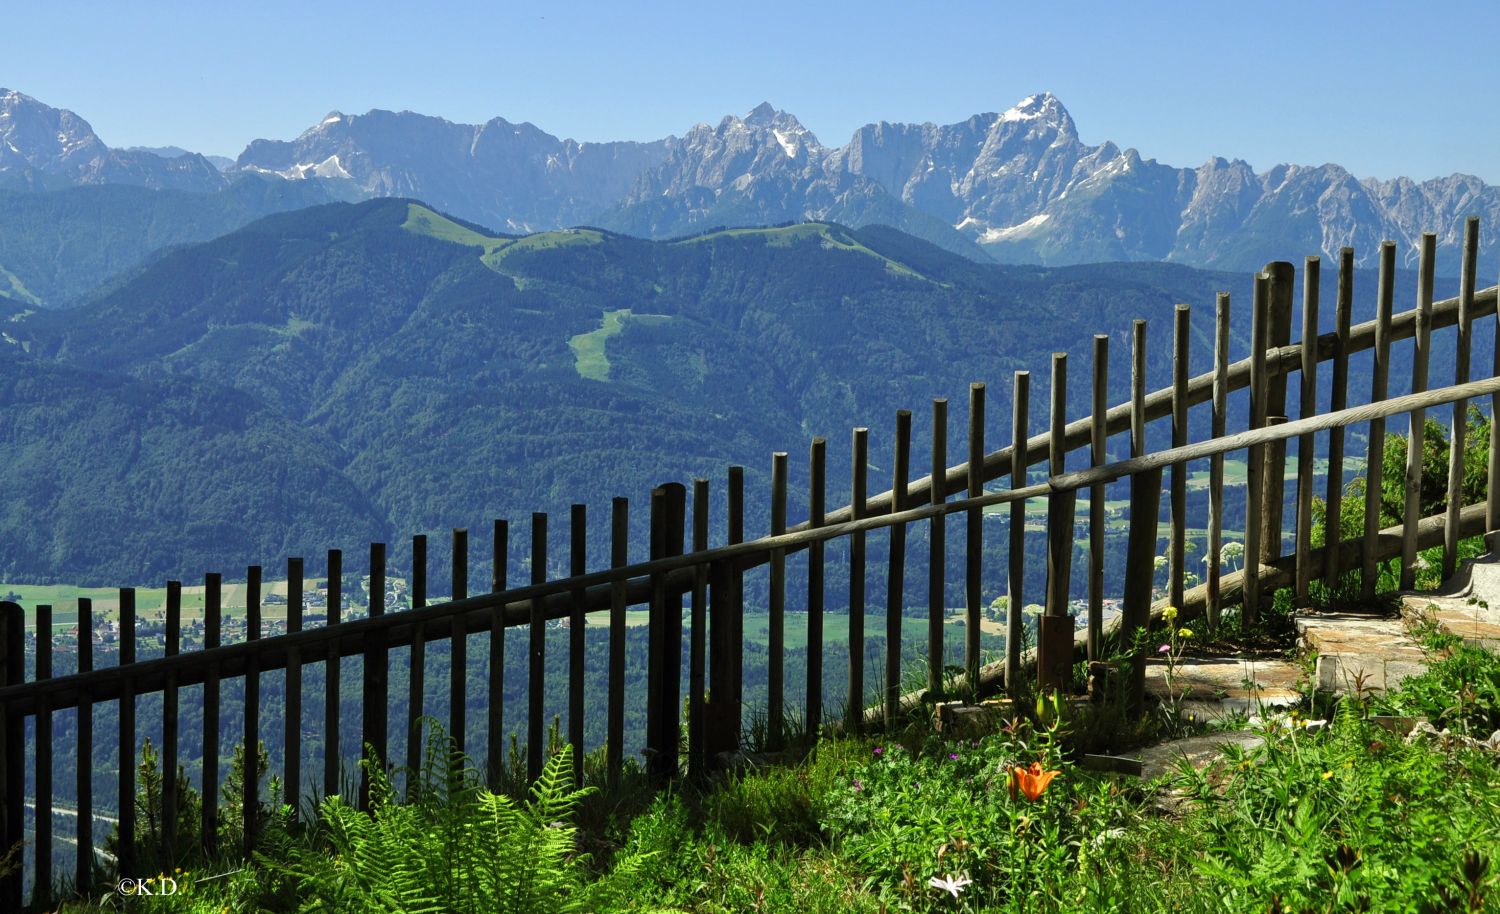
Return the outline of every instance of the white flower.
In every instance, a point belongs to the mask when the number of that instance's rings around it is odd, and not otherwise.
[[[961,890],[972,882],[964,873],[959,875],[942,878],[934,876],[929,881],[929,886],[947,891],[957,900]]]

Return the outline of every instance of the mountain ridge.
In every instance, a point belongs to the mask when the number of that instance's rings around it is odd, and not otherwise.
[[[412,197],[493,229],[521,234],[588,223],[657,240],[714,228],[824,220],[857,227],[884,223],[972,259],[1041,264],[1161,260],[1218,269],[1250,270],[1293,249],[1332,257],[1345,245],[1354,246],[1359,266],[1373,265],[1381,239],[1397,241],[1402,266],[1413,266],[1423,230],[1440,234],[1440,273],[1454,274],[1463,218],[1471,214],[1500,225],[1500,188],[1461,173],[1428,180],[1357,178],[1341,166],[1280,164],[1258,174],[1244,160],[1214,156],[1198,167],[1169,166],[1115,143],[1083,144],[1068,109],[1051,93],[1034,93],[1005,111],[980,113],[954,124],[877,122],[859,128],[843,146],[826,146],[792,115],[764,102],[750,111],[653,141],[579,142],[497,116],[483,124],[461,124],[413,112],[375,109],[357,116],[335,111],[291,140],[255,139],[224,174],[207,158],[190,153],[167,158],[144,151],[110,150],[73,112],[51,109],[17,92],[0,89],[0,185],[35,190],[67,184],[130,183],[163,188],[218,191],[237,174],[324,182],[333,198]],[[1487,259],[1500,253],[1500,241],[1489,231],[1480,254]]]

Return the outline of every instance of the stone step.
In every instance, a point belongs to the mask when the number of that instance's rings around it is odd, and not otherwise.
[[[1295,621],[1300,641],[1309,650],[1317,653],[1316,684],[1320,690],[1349,693],[1390,690],[1408,677],[1420,674],[1426,669],[1426,654],[1410,636],[1405,620],[1401,616],[1383,617],[1349,613],[1308,613],[1299,615]]]
[[[1302,668],[1296,664],[1281,660],[1234,657],[1185,657],[1177,662],[1170,689],[1168,683],[1168,664],[1162,659],[1151,659],[1146,666],[1146,689],[1149,694],[1159,699],[1175,698],[1184,702],[1183,711],[1202,720],[1211,721],[1237,714],[1249,715],[1266,709],[1295,706],[1302,697],[1296,686],[1302,675]]]

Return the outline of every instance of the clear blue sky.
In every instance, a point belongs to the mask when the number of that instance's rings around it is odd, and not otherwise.
[[[581,140],[658,138],[768,101],[797,115],[827,145],[842,145],[859,125],[875,120],[956,122],[978,112],[1003,110],[1034,91],[1052,91],[1068,106],[1086,143],[1110,140],[1172,165],[1199,165],[1211,155],[1245,158],[1260,171],[1277,162],[1342,163],[1360,177],[1429,177],[1463,171],[1500,182],[1500,3],[1280,3],[999,3],[923,4],[869,0],[855,3],[787,2],[487,2],[278,2],[220,3],[18,0],[5,6],[0,34],[0,84],[81,114],[111,146],[175,144],[207,153],[236,155],[251,138],[292,138],[331,110],[408,109],[470,123],[500,116]]]

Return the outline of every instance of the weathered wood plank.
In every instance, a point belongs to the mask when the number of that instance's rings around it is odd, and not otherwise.
[[[1283,522],[1285,490],[1285,439],[1278,439],[1261,449],[1265,466],[1259,480],[1262,488],[1261,507],[1263,520],[1260,526],[1261,538],[1260,556],[1264,558],[1280,557],[1283,547]],[[1268,311],[1264,359],[1269,360],[1271,354],[1290,343],[1295,282],[1295,268],[1285,261],[1266,264],[1265,271],[1269,278]],[[1262,414],[1267,422],[1286,418],[1287,372],[1271,372],[1267,370],[1265,408]]]
[[[982,581],[983,577],[983,511],[977,508],[966,511],[965,588],[965,668],[972,681],[976,681],[981,661],[981,627],[983,616]],[[968,463],[969,467],[967,495],[975,498],[983,493],[982,469],[984,444],[985,384],[976,382],[970,384],[968,438]]]
[[[257,658],[253,654],[248,659],[244,682],[244,707],[242,744],[248,771],[257,771],[253,764],[259,758],[260,679]],[[245,778],[241,794],[242,851],[248,857],[253,852],[256,835],[256,821],[259,804],[259,776]],[[262,620],[262,567],[251,566],[247,568],[246,587],[246,641],[258,640],[261,634]],[[175,809],[175,796],[173,803],[163,803],[163,810]],[[176,819],[174,815],[164,815],[164,823]],[[176,846],[175,841],[166,847]],[[287,652],[290,663],[291,652]]]
[[[626,586],[624,580],[611,584],[611,600],[609,620],[609,654],[606,749],[606,766],[611,789],[618,789],[622,772],[625,688]],[[628,498],[616,497],[612,501],[611,526],[611,567],[622,568],[628,564]],[[716,655],[715,670],[719,670],[720,661]],[[716,632],[720,623],[715,620]]]
[[[527,773],[528,782],[534,782],[541,774],[545,752],[544,736],[545,660],[546,647],[545,630],[546,617],[540,599],[531,602],[528,662]],[[548,542],[548,515],[543,512],[533,512],[531,527],[531,581],[533,585],[546,582]]]
[[[341,669],[342,653],[338,641],[330,638],[325,659],[324,764],[323,790],[325,797],[338,794],[341,789],[340,781],[342,756],[340,742]],[[327,618],[325,631],[331,634],[337,631],[341,622],[342,604],[342,551],[337,549],[329,549],[327,555]]]
[[[822,722],[825,579],[826,550],[825,543],[817,542],[809,545],[807,580],[807,629],[805,707],[805,733],[816,738]],[[811,443],[809,459],[809,530],[822,526],[826,505],[826,439],[816,436]]]
[[[162,793],[163,810],[176,810],[181,786],[178,779],[180,720],[180,695],[175,675],[169,675],[163,692]],[[177,656],[181,646],[181,583],[176,581],[168,581],[165,610],[165,637],[164,656]],[[249,731],[249,721],[258,720],[258,674],[254,658],[248,658],[246,673],[245,715]],[[177,857],[177,816],[168,815],[163,818],[162,828],[163,850],[170,859]],[[259,637],[258,604],[252,614],[247,582],[247,638]],[[91,640],[88,629],[83,628],[80,620],[80,647],[83,639]]]
[[[904,580],[907,527],[905,523],[896,523],[889,528],[889,551],[887,567],[886,634],[884,710],[887,726],[892,725],[899,710],[904,601]],[[893,504],[899,508],[906,507],[906,486],[910,471],[912,416],[910,410],[898,410],[896,417],[892,480]]]
[[[773,550],[769,568],[767,685],[768,701],[767,705],[768,749],[778,752],[784,745],[784,722],[785,718],[784,689],[786,564],[784,551]],[[770,514],[770,529],[773,536],[785,534],[787,523],[788,452],[777,452],[772,455]]]
[[[1103,621],[1106,488],[1101,484],[1090,487],[1088,608],[1087,612],[1088,656],[1090,660],[1103,660]],[[1096,334],[1094,338],[1091,411],[1090,466],[1102,466],[1107,460],[1107,424],[1108,334]]]
[[[407,796],[409,802],[416,798],[416,788],[420,780],[418,773],[423,770],[423,750],[422,719],[425,713],[425,634],[419,630],[413,633],[410,648],[407,730],[407,767],[408,771]],[[428,595],[427,572],[427,536],[419,534],[412,537],[410,596],[412,608],[419,609],[427,604]]]
[[[1006,665],[1006,689],[1015,698],[1021,689],[1021,648],[1024,636],[1025,518],[1025,502],[1020,501],[1010,504],[1008,523],[1008,575]],[[1012,461],[1011,490],[1023,489],[1026,484],[1025,468],[1028,464],[1029,430],[1029,402],[1030,372],[1018,371],[1013,375],[1012,420],[1012,451],[1018,456]]]
[[[1244,572],[1245,576],[1242,618],[1247,625],[1258,623],[1261,595],[1258,578],[1261,557],[1264,553],[1262,531],[1268,520],[1263,504],[1266,493],[1261,481],[1266,469],[1264,458],[1265,444],[1258,443],[1251,447],[1247,460],[1247,501],[1244,552]],[[1252,342],[1249,428],[1253,431],[1265,428],[1267,417],[1266,347],[1269,333],[1271,277],[1262,273],[1256,276],[1252,306]]]
[[[1158,518],[1162,471],[1158,468],[1130,476],[1130,506],[1126,572],[1121,619],[1122,646],[1131,644],[1137,632],[1149,627],[1152,589],[1158,530]],[[1133,653],[1127,690],[1127,704],[1138,711],[1144,707],[1145,649],[1142,645]]]
[[[1404,518],[1409,530],[1405,537],[1400,566],[1399,585],[1402,590],[1414,587],[1416,564],[1415,525],[1421,517],[1421,481],[1425,434],[1425,410],[1420,409],[1410,412],[1407,443]],[[1436,252],[1436,234],[1423,233],[1420,246],[1419,282],[1414,356],[1412,366],[1411,393],[1423,392],[1427,389],[1431,346],[1431,320]]]
[[[450,640],[449,737],[460,752],[464,752],[467,742],[466,724],[468,647],[469,634],[463,626],[456,626]],[[450,592],[454,601],[468,598],[468,531],[464,528],[452,528],[451,533],[451,573]]]
[[[930,520],[929,537],[928,624],[928,689],[933,700],[940,700],[944,693],[943,675],[945,662],[944,640],[946,569],[946,513],[935,513]],[[947,399],[935,398],[932,405],[933,417],[931,461],[933,479],[941,476],[947,463]],[[931,487],[930,492],[933,505],[941,505],[945,499],[941,487]]]
[[[569,619],[569,647],[568,738],[570,745],[575,788],[582,789],[584,774],[584,724],[585,706],[584,683],[585,661],[585,618],[582,589],[575,588],[572,592],[573,599]],[[574,578],[586,573],[587,553],[587,511],[585,503],[576,503],[570,506],[570,573]]]
[[[1295,535],[1297,569],[1294,590],[1296,603],[1299,607],[1308,605],[1312,569],[1310,563],[1311,550],[1315,436],[1307,434],[1298,439]],[[1299,419],[1316,414],[1317,380],[1316,349],[1311,343],[1318,335],[1320,272],[1321,262],[1319,256],[1306,257],[1303,278],[1302,341],[1310,341],[1303,349],[1300,384]]]
[[[1463,505],[1463,484],[1466,449],[1468,401],[1457,401],[1452,405],[1447,503],[1448,521],[1445,527],[1447,535],[1444,546],[1442,577],[1445,581],[1456,572],[1458,557],[1458,521]],[[1458,334],[1455,349],[1455,384],[1462,384],[1469,380],[1472,342],[1472,313],[1477,269],[1479,234],[1479,219],[1471,216],[1466,221],[1461,263]]]
[[[23,712],[0,701],[0,845],[8,850],[23,841],[25,788],[24,765],[24,725]],[[15,602],[0,602],[0,685],[19,688],[25,683],[24,656],[25,626],[23,609]],[[0,873],[0,909],[22,911],[22,869],[18,866],[5,873]],[[91,766],[80,765],[80,771],[91,770]]]
[[[32,895],[34,901],[39,897],[51,898],[53,884],[52,861],[53,739],[52,714],[44,699],[36,713],[34,728],[34,806],[34,875]],[[52,678],[53,632],[52,606],[40,603],[35,610],[36,631],[35,682]]]
[[[1372,420],[1369,429],[1365,478],[1364,531],[1365,547],[1362,552],[1362,598],[1368,600],[1374,597],[1378,579],[1374,542],[1380,528],[1380,475],[1384,460],[1385,419],[1381,416]],[[1374,351],[1372,373],[1371,404],[1386,400],[1388,384],[1390,349],[1392,341],[1392,317],[1395,265],[1395,244],[1386,240],[1380,247]]]
[[[706,771],[706,709],[705,704],[708,565],[695,566],[690,625],[688,705],[688,776],[695,783],[701,783]],[[709,480],[697,477],[693,482],[692,552],[700,553],[708,550],[710,506]],[[582,617],[581,610],[578,617],[581,627]]]
[[[373,751],[376,762],[384,768],[388,766],[388,640],[386,629],[371,629],[363,634],[362,707],[362,733],[361,756]],[[370,543],[368,618],[384,616],[387,567],[387,551],[384,543]],[[361,768],[359,808],[367,811],[370,807],[370,778],[368,772]]]
[[[299,649],[293,647],[288,649],[285,679],[285,700],[283,777],[284,801],[298,815],[301,806],[302,712],[302,679],[301,656]],[[287,601],[286,632],[291,633],[300,632],[303,627],[304,595],[304,560],[300,557],[289,557],[287,561]],[[246,747],[246,771],[256,770],[255,756],[250,754],[248,741]],[[254,832],[249,826],[250,819],[246,819],[247,831]]]
[[[850,728],[857,732],[863,719],[865,626],[866,537],[862,531],[850,536],[849,607],[849,666],[847,688],[847,718]],[[851,494],[852,516],[860,520],[867,516],[864,506],[867,494],[868,450],[868,428],[860,427],[852,430],[851,465]]]
[[[75,839],[77,850],[74,874],[74,885],[81,886],[92,884],[95,855],[93,843],[93,707],[86,690],[81,690],[77,710],[76,804],[77,810]],[[87,674],[93,670],[92,634],[94,626],[92,602],[91,598],[79,598],[78,603],[79,634],[77,667],[79,674]],[[0,663],[4,663],[4,650],[0,650]],[[0,751],[0,764],[3,764],[4,751]],[[0,702],[0,714],[4,713],[4,705]],[[0,683],[6,682],[4,676],[0,674]],[[7,780],[0,776],[0,784]],[[4,897],[0,890],[0,901]]]
[[[1354,256],[1353,247],[1341,248],[1335,322],[1335,338],[1330,411],[1337,412],[1347,407],[1349,333],[1352,313]],[[1341,525],[1342,511],[1345,434],[1342,426],[1330,430],[1328,453],[1329,466],[1325,518],[1325,543],[1336,544],[1343,540]],[[1331,596],[1336,591],[1342,571],[1339,561],[1340,549],[1325,550],[1325,584]]]
[[[1222,597],[1220,582],[1222,566],[1224,491],[1224,455],[1216,454],[1210,458],[1208,537],[1205,581],[1208,597],[1206,616],[1211,627],[1217,627],[1221,621]],[[1211,440],[1224,436],[1226,429],[1228,385],[1230,312],[1231,301],[1229,292],[1222,292],[1217,294],[1215,317],[1215,352],[1211,426]]]
[[[1169,598],[1175,606],[1181,602],[1186,572],[1186,536],[1187,462],[1178,462],[1171,467],[1169,484],[1171,493],[1168,586]],[[1188,439],[1188,416],[1187,387],[1189,376],[1190,306],[1178,304],[1174,310],[1173,356],[1172,368],[1173,388],[1173,403],[1171,433],[1172,447],[1186,446]]]
[[[486,768],[490,789],[497,792],[500,788],[504,750],[504,712],[506,633],[505,615],[498,607],[489,612],[489,662],[487,694]],[[491,594],[503,593],[507,588],[508,566],[508,521],[495,518],[492,525]]]

